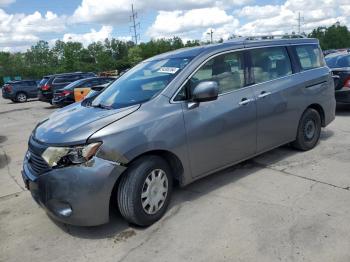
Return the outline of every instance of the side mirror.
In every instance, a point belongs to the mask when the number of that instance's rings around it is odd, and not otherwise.
[[[218,96],[219,92],[219,88],[217,82],[213,81],[202,81],[204,82],[200,82],[194,89],[192,93],[192,101],[195,102],[203,102],[216,100]]]
[[[334,75],[333,73],[332,77],[334,81],[334,86],[337,87],[339,83],[340,80],[340,76],[338,75]]]

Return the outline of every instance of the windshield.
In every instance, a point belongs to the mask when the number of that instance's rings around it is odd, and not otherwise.
[[[111,108],[121,108],[145,102],[151,99],[160,93],[190,61],[190,58],[172,58],[153,61],[143,62],[136,66],[114,82],[92,101],[92,106],[99,106]]]
[[[335,56],[327,58],[326,56],[326,62],[328,66],[328,67],[332,68],[349,67],[350,67],[350,55],[346,55],[348,56]]]

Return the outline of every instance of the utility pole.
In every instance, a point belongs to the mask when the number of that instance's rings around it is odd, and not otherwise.
[[[138,22],[136,22],[137,14],[138,13],[134,11],[133,3],[132,6],[132,16],[131,14],[130,19],[132,23],[132,26],[131,24],[130,28],[133,32],[133,36],[131,37],[134,39],[136,46],[138,42],[138,40],[140,37],[140,36],[137,32],[137,27],[140,28],[140,23]]]
[[[301,17],[301,13],[299,11],[298,14],[298,20],[297,18],[298,22],[298,33],[300,36],[301,32],[301,25],[304,20],[304,17]]]
[[[213,43],[213,33],[214,33],[212,29],[209,30],[211,31],[206,33],[209,35],[210,35],[210,37],[211,41],[209,42]]]

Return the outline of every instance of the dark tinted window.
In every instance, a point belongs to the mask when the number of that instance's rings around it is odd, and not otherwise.
[[[15,82],[15,85],[18,86],[23,87],[27,87],[31,86],[36,85],[36,82],[34,81],[22,81],[18,82]]]
[[[300,62],[301,68],[303,70],[307,70],[325,66],[323,55],[320,49],[317,45],[303,45],[301,46],[296,46],[295,49]]]
[[[74,81],[78,80],[82,78],[82,75],[70,75],[66,76],[59,76],[54,79],[53,84],[59,84],[70,83]]]
[[[43,86],[44,85],[48,82],[49,78],[50,77],[46,77],[44,78],[40,81],[39,86]]]
[[[251,72],[253,76],[254,80],[256,84],[267,81],[293,74],[292,73],[291,63],[287,51],[285,47],[273,47],[269,48],[265,48],[257,49],[250,51],[251,54],[252,64]]]

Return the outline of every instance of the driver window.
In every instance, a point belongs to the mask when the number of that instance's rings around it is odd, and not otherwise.
[[[245,86],[244,69],[244,57],[243,52],[235,52],[217,56],[207,62],[193,75],[182,89],[177,95],[173,101],[182,101],[190,98],[190,95],[195,87],[199,83],[203,81],[217,81],[219,88],[219,94],[230,92],[241,88]]]

